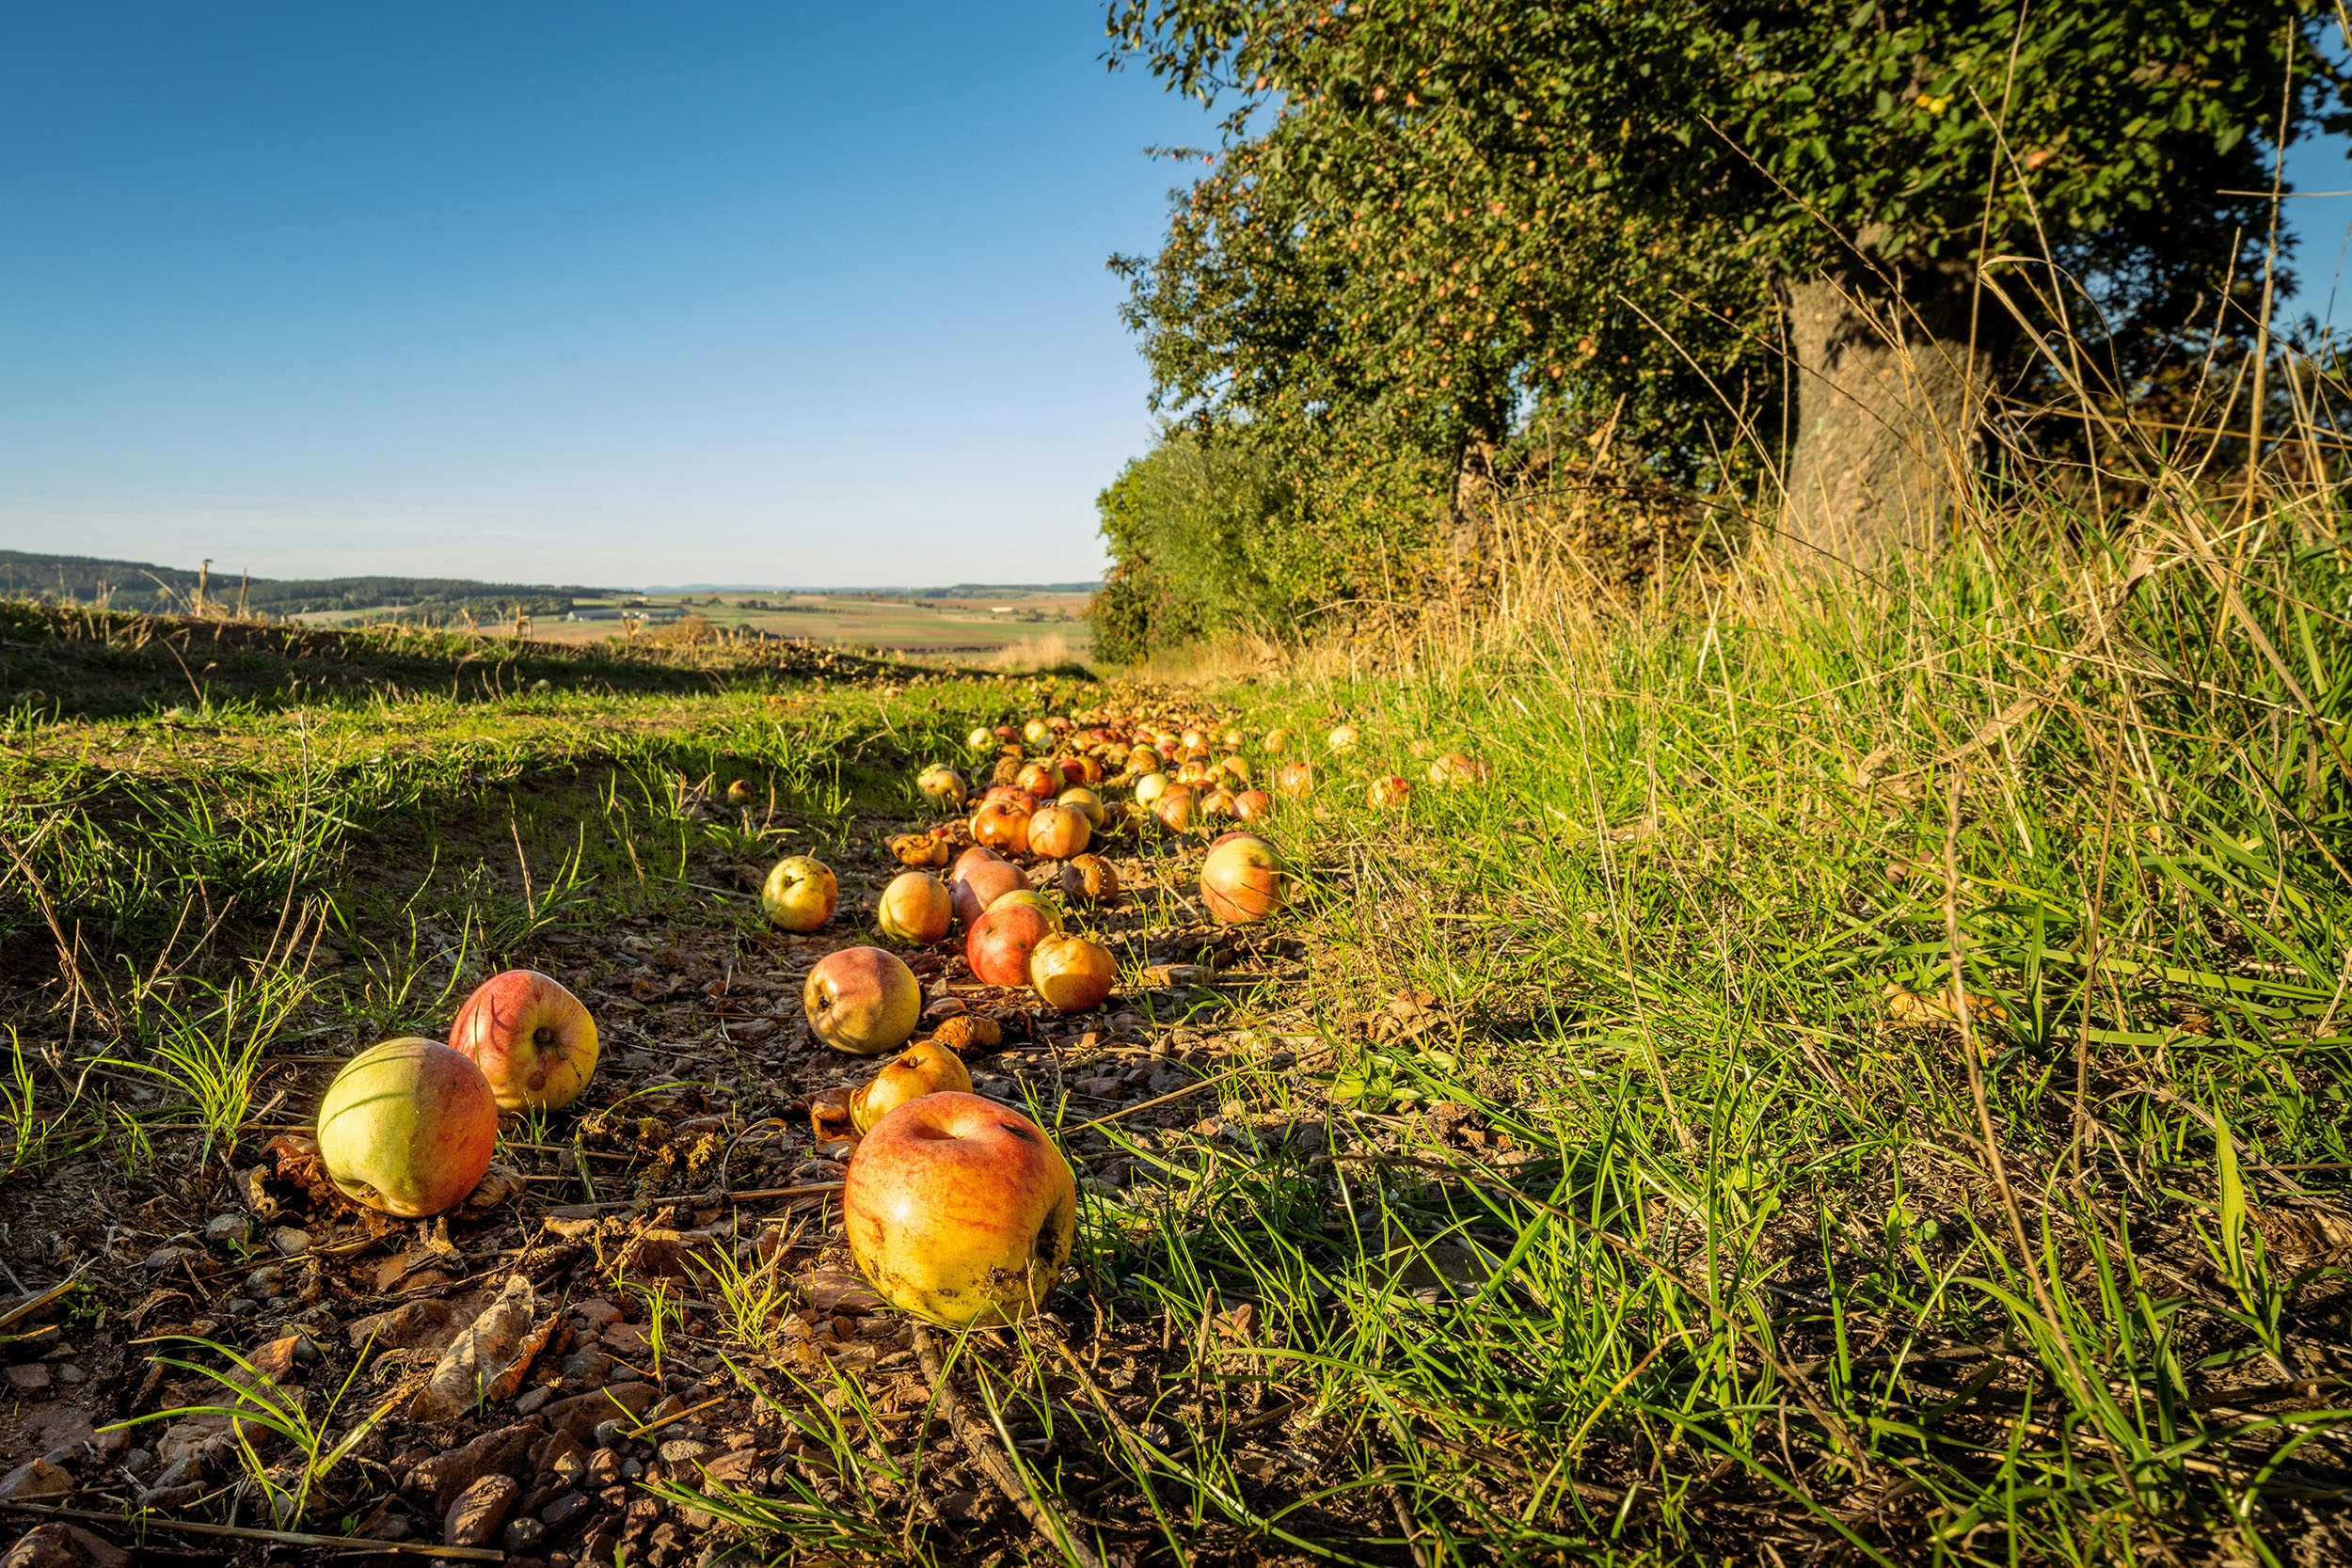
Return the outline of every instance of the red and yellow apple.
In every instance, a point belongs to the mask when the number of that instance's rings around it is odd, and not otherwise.
[[[1036,797],[1050,798],[1062,787],[1064,783],[1057,769],[1041,763],[1031,763],[1021,768],[1014,782],[1016,786]]]
[[[421,1037],[404,1037],[381,1043],[357,1055],[339,1071],[324,1095],[315,1121],[320,1155],[329,1179],[344,1197],[404,1219],[434,1215],[457,1205],[480,1183],[489,1166],[498,1133],[498,1107],[490,1084],[473,1058],[449,1046]]]
[[[1304,798],[1311,794],[1314,784],[1314,777],[1311,764],[1302,760],[1285,764],[1276,771],[1273,782],[1277,794],[1295,799]]]
[[[1198,798],[1189,786],[1172,785],[1162,792],[1152,806],[1153,814],[1164,827],[1178,832],[1188,832],[1193,826],[1198,807]]]
[[[942,1091],[906,1101],[876,1122],[851,1157],[842,1200],[845,1229],[853,1259],[870,1285],[895,1307],[945,1326],[990,1325],[1015,1323],[1039,1311],[1068,1262],[1074,1237],[1076,1191],[1071,1167],[1041,1129],[1018,1112],[973,1094]]]
[[[944,765],[934,765],[924,769],[918,777],[917,786],[924,799],[936,809],[943,811],[955,811],[961,808],[969,796],[969,784],[959,771]]]
[[[1276,754],[1287,750],[1292,737],[1289,730],[1278,728],[1268,732],[1262,743],[1262,750],[1268,754]]]
[[[997,857],[976,861],[967,853],[949,884],[952,911],[968,931],[987,909],[1004,895],[1029,886],[1025,874],[1017,866]]]
[[[591,1079],[598,1059],[597,1031],[593,1017],[574,994],[547,974],[516,968],[490,977],[470,994],[457,1014],[448,1044],[473,1060],[488,1083],[500,1110],[556,1109],[572,1103]]]
[[[1055,805],[1041,808],[1028,819],[1027,847],[1031,855],[1057,860],[1065,860],[1084,851],[1090,834],[1089,821],[1083,814],[1073,809]]]
[[[969,927],[965,949],[966,960],[975,977],[986,985],[1015,988],[1027,982],[1029,957],[1038,944],[1053,934],[1054,924],[1047,911],[1034,904],[998,901]]]
[[[908,871],[891,880],[878,899],[878,923],[882,932],[893,940],[920,944],[937,942],[948,934],[954,916],[952,896],[946,883],[921,871]]]
[[[999,799],[984,800],[971,820],[972,834],[977,846],[999,850],[1022,851],[1025,849],[1030,811],[1010,800]]]
[[[1272,797],[1263,790],[1251,789],[1237,794],[1233,799],[1233,815],[1243,821],[1256,820],[1270,814],[1273,806]]]
[[[1216,842],[1202,863],[1199,880],[1203,902],[1219,925],[1248,924],[1263,919],[1281,907],[1284,900],[1284,866],[1279,852],[1263,840],[1248,834],[1230,834]]]
[[[1485,782],[1491,770],[1486,762],[1460,752],[1449,752],[1433,761],[1428,769],[1428,777],[1433,784],[1446,787],[1462,788]]]
[[[964,1063],[956,1053],[934,1039],[914,1043],[881,1068],[873,1079],[851,1094],[849,1106],[853,1126],[860,1135],[869,1132],[886,1114],[911,1100],[940,1091],[971,1093],[972,1082]]]
[[[1375,809],[1387,809],[1402,805],[1410,796],[1412,789],[1410,782],[1397,775],[1384,775],[1372,781],[1367,790],[1367,803]]]
[[[1359,733],[1357,727],[1352,724],[1344,722],[1334,727],[1328,734],[1327,740],[1328,748],[1335,752],[1343,752],[1351,749],[1358,743]]]
[[[897,1049],[912,1036],[921,1014],[921,987],[904,961],[884,949],[858,945],[828,954],[808,973],[802,1000],[812,1029],[822,1043],[851,1054],[871,1055]]]
[[[796,856],[780,861],[767,876],[760,896],[762,908],[773,924],[787,931],[807,932],[821,927],[834,911],[838,892],[834,872],[813,857]]]
[[[1109,949],[1076,934],[1057,934],[1040,942],[1030,956],[1028,979],[1044,1003],[1065,1013],[1083,1012],[1101,1006],[1117,985],[1118,960]]]

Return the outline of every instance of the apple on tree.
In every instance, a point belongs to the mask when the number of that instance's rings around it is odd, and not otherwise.
[[[808,932],[821,927],[834,911],[838,892],[836,878],[829,866],[812,857],[795,856],[781,860],[769,873],[760,894],[762,909],[773,924],[789,932]]]
[[[803,1006],[814,1034],[826,1045],[851,1054],[872,1055],[898,1049],[913,1035],[922,1009],[922,988],[903,960],[884,949],[860,945],[831,952],[811,969],[803,988]]]
[[[464,1200],[488,1171],[498,1133],[498,1107],[489,1083],[472,1057],[437,1041],[407,1037],[377,1044],[351,1059],[337,1074],[323,1097],[315,1122],[321,1161],[337,1190],[355,1202],[399,1217],[411,1218],[438,1214]]]
[[[571,1103],[587,1085],[598,1060],[597,1032],[593,1017],[574,994],[548,974],[532,970],[515,968],[493,976],[475,989],[457,1012],[449,1045],[472,1060],[483,1073],[501,1110],[558,1109]]]
[[[1068,1262],[1074,1239],[1077,1191],[1070,1165],[1039,1127],[1018,1112],[976,1095],[944,1090],[905,1101],[878,1121],[851,1155],[842,1201],[845,1230],[853,1258],[868,1282],[893,1306],[946,1327],[1016,1323],[1039,1311]]]

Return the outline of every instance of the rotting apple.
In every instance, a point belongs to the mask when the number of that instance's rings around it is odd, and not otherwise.
[[[934,765],[924,769],[918,777],[917,787],[927,801],[940,811],[955,811],[961,809],[969,795],[969,784],[959,771],[945,765]]]
[[[1292,737],[1288,729],[1278,728],[1269,732],[1263,740],[1261,750],[1267,754],[1279,754],[1289,747]]]
[[[1035,905],[1000,900],[983,912],[969,927],[965,947],[966,960],[975,977],[985,985],[1010,988],[1026,983],[1029,956],[1038,944],[1054,933],[1054,923],[1048,911]]]
[[[844,1227],[855,1262],[879,1293],[898,1308],[949,1327],[1013,1323],[1039,1311],[1067,1265],[1074,1237],[1077,1192],[1070,1165],[1042,1131],[1017,1111],[973,1094],[944,1091],[911,1100],[877,1121],[852,1155],[842,1197]]]
[[[1107,906],[1116,904],[1120,896],[1119,880],[1113,865],[1098,854],[1082,854],[1065,863],[1060,869],[1058,880],[1063,896],[1068,902]]]
[[[1237,794],[1233,799],[1233,811],[1236,817],[1244,821],[1254,821],[1271,814],[1274,799],[1263,790],[1250,789]]]
[[[1484,783],[1492,771],[1485,761],[1460,752],[1448,752],[1432,762],[1428,769],[1428,776],[1432,784],[1446,787],[1462,788]]]
[[[955,917],[968,931],[978,920],[984,911],[1002,896],[1030,886],[1022,868],[999,858],[975,862],[968,854],[948,885]]]
[[[911,1037],[922,1012],[922,987],[903,960],[884,949],[858,945],[830,953],[812,968],[803,988],[803,1003],[812,1029],[823,1043],[851,1054],[871,1055],[897,1049]]]
[[[1029,817],[1026,838],[1027,847],[1031,855],[1057,860],[1065,860],[1085,850],[1090,834],[1090,824],[1083,814],[1073,809],[1055,805],[1042,808]]]
[[[1409,781],[1396,775],[1385,775],[1374,779],[1368,786],[1366,798],[1369,805],[1375,809],[1387,809],[1402,805],[1410,797],[1413,787]]]
[[[1249,924],[1264,919],[1283,905],[1285,890],[1284,864],[1279,852],[1264,840],[1249,834],[1230,834],[1216,843],[1202,863],[1199,879],[1201,895],[1213,917],[1221,925]]]
[[[972,1092],[972,1082],[966,1066],[955,1052],[934,1039],[914,1042],[882,1066],[873,1078],[851,1094],[849,1103],[852,1125],[860,1135],[869,1132],[882,1117],[901,1104],[924,1095],[940,1092]]]
[[[839,893],[834,874],[826,864],[809,856],[793,856],[778,862],[766,878],[760,895],[762,909],[773,924],[787,931],[807,932],[821,927],[834,912]]]
[[[1117,959],[1108,948],[1076,934],[1057,934],[1040,942],[1030,956],[1029,977],[1032,987],[1046,1004],[1064,1013],[1083,1012],[1101,1006],[1116,986],[1118,971]]]
[[[480,1068],[501,1110],[557,1109],[571,1103],[588,1084],[599,1057],[596,1022],[580,1000],[552,977],[535,970],[513,969],[496,974],[474,990],[456,1014],[449,1043]]]
[[[912,867],[925,867],[947,864],[952,844],[932,832],[896,835],[888,841],[888,847],[894,858],[901,864]]]
[[[1235,796],[1228,789],[1217,786],[1200,798],[1199,804],[1200,814],[1204,820],[1215,820],[1230,817],[1235,815]]]
[[[1327,737],[1328,749],[1336,752],[1343,752],[1353,748],[1359,740],[1359,733],[1357,727],[1350,723],[1342,723],[1330,730]]]
[[[1277,770],[1273,781],[1276,792],[1283,796],[1295,799],[1304,798],[1311,794],[1314,784],[1313,768],[1311,763],[1301,760],[1286,764]]]
[[[947,936],[953,922],[953,900],[947,885],[935,877],[913,870],[900,874],[886,886],[878,900],[878,923],[884,935],[900,942],[928,945]]]
[[[1164,827],[1173,832],[1184,832],[1191,830],[1198,809],[1198,798],[1189,786],[1172,785],[1162,793],[1152,807],[1153,814]]]
[[[1039,799],[1051,799],[1065,784],[1058,769],[1041,763],[1029,763],[1020,769],[1014,782],[1017,787]]]
[[[472,1057],[445,1044],[420,1037],[403,1037],[375,1045],[346,1062],[325,1091],[315,1122],[321,1160],[338,1192],[362,1205],[405,1219],[437,1214],[464,1200],[488,1170],[498,1133],[498,1107],[490,1084]]]
[[[971,832],[977,844],[989,848],[1019,852],[1026,849],[1027,829],[1032,813],[1010,800],[985,799],[971,819]]]
[[[725,794],[727,800],[732,804],[742,806],[748,805],[757,799],[757,793],[747,780],[736,779],[728,784]]]

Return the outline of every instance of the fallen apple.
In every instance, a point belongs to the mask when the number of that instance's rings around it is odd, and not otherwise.
[[[1204,820],[1215,820],[1230,817],[1235,815],[1235,796],[1224,787],[1218,787],[1211,790],[1200,798],[1199,804],[1200,814]]]
[[[1058,881],[1064,898],[1069,902],[1100,905],[1115,905],[1120,897],[1120,886],[1114,867],[1099,855],[1082,854],[1065,863],[1059,873]]]
[[[810,856],[793,856],[777,863],[767,877],[760,895],[762,908],[773,924],[788,931],[806,932],[819,927],[832,916],[837,901],[837,881],[832,869]]]
[[[811,969],[803,988],[803,1004],[813,1031],[824,1044],[853,1054],[871,1055],[897,1049],[911,1037],[921,1014],[922,989],[904,961],[884,949],[859,945],[828,954]]]
[[[919,944],[934,943],[948,935],[953,920],[953,900],[947,885],[936,878],[918,871],[908,871],[891,880],[878,899],[878,923],[884,935],[897,941]]]
[[[1055,732],[1049,723],[1042,720],[1031,720],[1023,728],[1022,736],[1029,745],[1040,746],[1049,744],[1053,739]]]
[[[1050,799],[1064,786],[1064,782],[1058,769],[1040,763],[1031,763],[1021,768],[1014,782],[1017,787],[1040,799]]]
[[[501,1110],[558,1109],[574,1101],[593,1075],[598,1059],[597,1031],[593,1017],[575,995],[550,976],[533,970],[511,969],[491,977],[473,990],[458,1011],[448,1044],[472,1060],[482,1071]]]
[[[405,1037],[375,1045],[346,1062],[325,1091],[315,1122],[321,1160],[338,1192],[364,1206],[404,1218],[429,1216],[456,1206],[480,1183],[489,1166],[498,1133],[498,1107],[489,1083],[473,1058],[438,1041]]]
[[[1203,902],[1219,925],[1249,924],[1268,917],[1284,902],[1284,866],[1279,852],[1263,840],[1245,833],[1223,837],[1211,850],[1201,864],[1200,886]]]
[[[745,780],[738,779],[731,782],[726,788],[726,798],[729,802],[739,806],[751,804],[757,798],[755,789]]]
[[[966,960],[975,977],[983,984],[1000,987],[1019,987],[1026,982],[1029,958],[1036,946],[1053,933],[1053,921],[1046,911],[1031,904],[999,901],[986,910],[969,927],[965,947]]]
[[[1177,832],[1188,832],[1192,828],[1198,807],[1198,798],[1190,787],[1180,785],[1172,785],[1162,793],[1152,807],[1153,814],[1164,827]]]
[[[1233,813],[1236,817],[1245,821],[1253,821],[1270,815],[1273,805],[1272,797],[1263,790],[1251,789],[1237,794],[1233,799]]]
[[[842,1198],[844,1227],[853,1259],[870,1285],[895,1307],[946,1327],[1014,1323],[1037,1312],[1061,1275],[1075,1239],[1076,1192],[1070,1165],[1040,1128],[1018,1112],[973,1094],[942,1091],[906,1101],[876,1123],[852,1154]]]
[[[934,833],[926,832],[895,836],[888,841],[888,847],[894,858],[901,864],[912,867],[924,867],[946,864],[952,848],[951,843]]]
[[[978,920],[983,912],[1002,896],[1030,886],[1022,868],[1001,859],[972,861],[968,854],[949,884],[952,909],[956,918],[968,931]]]
[[[1135,786],[1135,800],[1146,807],[1154,805],[1162,794],[1174,783],[1165,772],[1152,771],[1139,778]]]
[[[1028,824],[1032,814],[1011,800],[1000,799],[983,800],[971,820],[972,836],[978,846],[1000,850],[1025,851]]]
[[[1086,1011],[1100,1006],[1109,995],[1117,983],[1118,964],[1112,951],[1079,935],[1064,934],[1045,938],[1032,952],[1029,963],[1029,981],[1044,1003],[1068,1014]]]
[[[1287,749],[1292,738],[1291,734],[1287,729],[1278,728],[1269,732],[1264,737],[1262,743],[1262,751],[1269,754],[1279,753]]]
[[[1486,762],[1460,752],[1449,752],[1432,762],[1427,771],[1431,784],[1446,787],[1462,788],[1485,782],[1492,770]]]
[[[933,1039],[915,1042],[882,1066],[869,1082],[852,1093],[849,1104],[852,1126],[860,1135],[869,1132],[885,1115],[911,1100],[940,1091],[971,1093],[973,1084],[964,1063],[956,1053]]]
[[[991,910],[1003,906],[1024,906],[1035,909],[1043,914],[1053,931],[1057,933],[1063,929],[1062,914],[1034,888],[1024,888],[1008,893],[991,904]]]
[[[1057,860],[1065,860],[1083,851],[1089,840],[1090,830],[1088,818],[1076,810],[1055,805],[1041,808],[1029,818],[1026,837],[1027,848],[1032,855]]]
[[[925,769],[918,777],[917,787],[927,801],[940,811],[955,811],[961,809],[969,795],[969,786],[962,775],[954,768],[942,765],[934,765]]]
[[[992,729],[985,727],[976,727],[967,735],[966,743],[968,749],[980,752],[993,752],[997,746],[997,736]]]
[[[1395,775],[1388,775],[1373,779],[1367,790],[1367,801],[1374,809],[1386,809],[1401,805],[1409,798],[1413,787],[1409,781]]]
[[[1302,760],[1286,764],[1277,770],[1273,780],[1276,792],[1286,797],[1296,799],[1308,797],[1313,789],[1314,778],[1311,764]]]
[[[1354,724],[1343,723],[1331,729],[1327,738],[1327,747],[1334,752],[1344,752],[1353,748],[1359,740],[1359,732]]]
[[[1101,798],[1092,788],[1074,787],[1065,791],[1054,803],[1063,808],[1077,811],[1086,817],[1090,827],[1098,829],[1104,826],[1106,815]]]

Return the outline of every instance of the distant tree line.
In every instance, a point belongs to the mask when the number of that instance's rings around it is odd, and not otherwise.
[[[184,613],[196,607],[199,592],[211,607],[273,616],[395,609],[403,620],[498,619],[519,610],[533,617],[568,613],[577,600],[612,598],[624,591],[580,586],[501,584],[464,579],[376,576],[310,579],[248,578],[233,574],[199,572],[137,562],[0,550],[0,587],[12,596],[96,605],[138,612]]]

